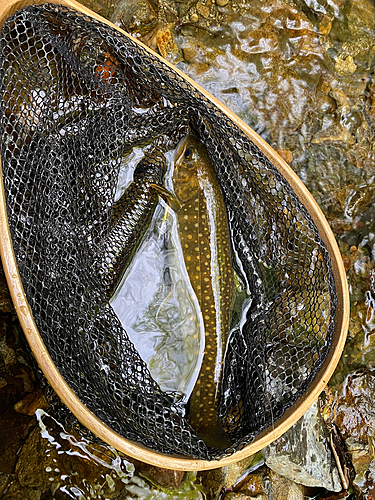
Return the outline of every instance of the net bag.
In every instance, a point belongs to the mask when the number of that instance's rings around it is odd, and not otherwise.
[[[293,188],[285,175],[268,158],[260,140],[248,135],[246,126],[161,59],[112,26],[63,5],[47,4],[22,8],[5,21],[0,38],[1,154],[5,201],[11,240],[24,292],[38,332],[53,363],[76,398],[100,421],[121,437],[158,452],[208,461],[226,458],[248,446],[263,431],[276,423],[309,387],[326,364],[342,325],[343,286],[335,270],[334,251],[328,252],[325,220],[319,227],[301,200],[305,194],[300,184]],[[218,413],[230,444],[223,449],[208,446],[189,423],[189,406],[160,388],[108,302],[108,285],[102,275],[106,260],[97,262],[111,229],[121,159],[135,147],[146,146],[151,153],[139,175],[140,182],[154,173],[157,155],[176,147],[179,140],[192,132],[205,145],[223,193],[231,238],[233,266],[248,290],[249,302],[240,322],[231,331],[226,348]],[[130,217],[137,213],[128,206]]]

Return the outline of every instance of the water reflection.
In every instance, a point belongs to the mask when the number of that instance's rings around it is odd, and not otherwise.
[[[147,364],[153,377],[164,391],[178,392],[186,403],[197,379],[201,364],[204,350],[204,328],[202,314],[184,264],[175,213],[162,201],[156,210],[153,220],[145,238],[111,301],[112,306],[140,355]]]
[[[54,491],[60,490],[69,497],[80,500],[102,498],[115,490],[115,481],[119,480],[128,485],[134,475],[135,466],[120,456],[114,448],[93,443],[81,436],[79,438],[66,432],[62,424],[58,422],[44,411],[39,409],[36,414],[42,438],[48,441],[46,452],[49,465],[45,468],[49,481],[54,484]],[[67,458],[71,456],[87,460],[94,468],[100,465],[102,474],[97,477],[95,482],[87,478],[77,477],[77,472],[71,469],[72,462]]]
[[[45,448],[45,456],[38,465],[45,468],[41,473],[51,485],[52,498],[71,498],[77,500],[86,500],[120,498],[126,499],[153,500],[176,499],[203,500],[200,484],[195,484],[196,474],[191,472],[178,490],[155,490],[148,481],[136,474],[135,466],[110,446],[99,443],[95,443],[89,439],[67,432],[63,426],[47,413],[42,410],[37,410],[36,415],[39,427],[40,441],[37,434],[34,434],[37,448]]]

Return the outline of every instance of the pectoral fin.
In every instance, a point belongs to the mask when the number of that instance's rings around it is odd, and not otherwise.
[[[173,194],[162,186],[155,184],[151,184],[150,186],[157,191],[158,195],[166,201],[171,208],[175,211],[177,211],[181,209],[181,204]]]

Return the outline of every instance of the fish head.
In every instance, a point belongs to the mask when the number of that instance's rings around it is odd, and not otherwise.
[[[199,173],[210,162],[207,151],[204,145],[200,142],[198,138],[192,135],[189,135],[181,140],[177,147],[174,160],[173,187],[175,193],[178,200],[183,203],[193,198],[198,192],[200,188]]]

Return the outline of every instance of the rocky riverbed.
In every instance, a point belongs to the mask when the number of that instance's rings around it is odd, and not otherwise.
[[[78,428],[65,429],[50,415],[9,296],[4,277],[0,272],[0,500],[13,500],[146,498],[151,499],[290,500],[308,498],[323,499],[375,499],[375,250],[374,165],[375,109],[372,105],[375,98],[375,6],[372,0],[185,0],[121,0],[118,4],[108,0],[85,0],[86,5],[126,29],[179,67],[223,102],[261,135],[290,165],[310,190],[330,223],[343,257],[351,294],[351,317],[347,344],[335,373],[321,398],[292,429],[262,452],[232,466],[200,473],[178,473],[151,467],[123,456],[107,446],[95,442]]]

